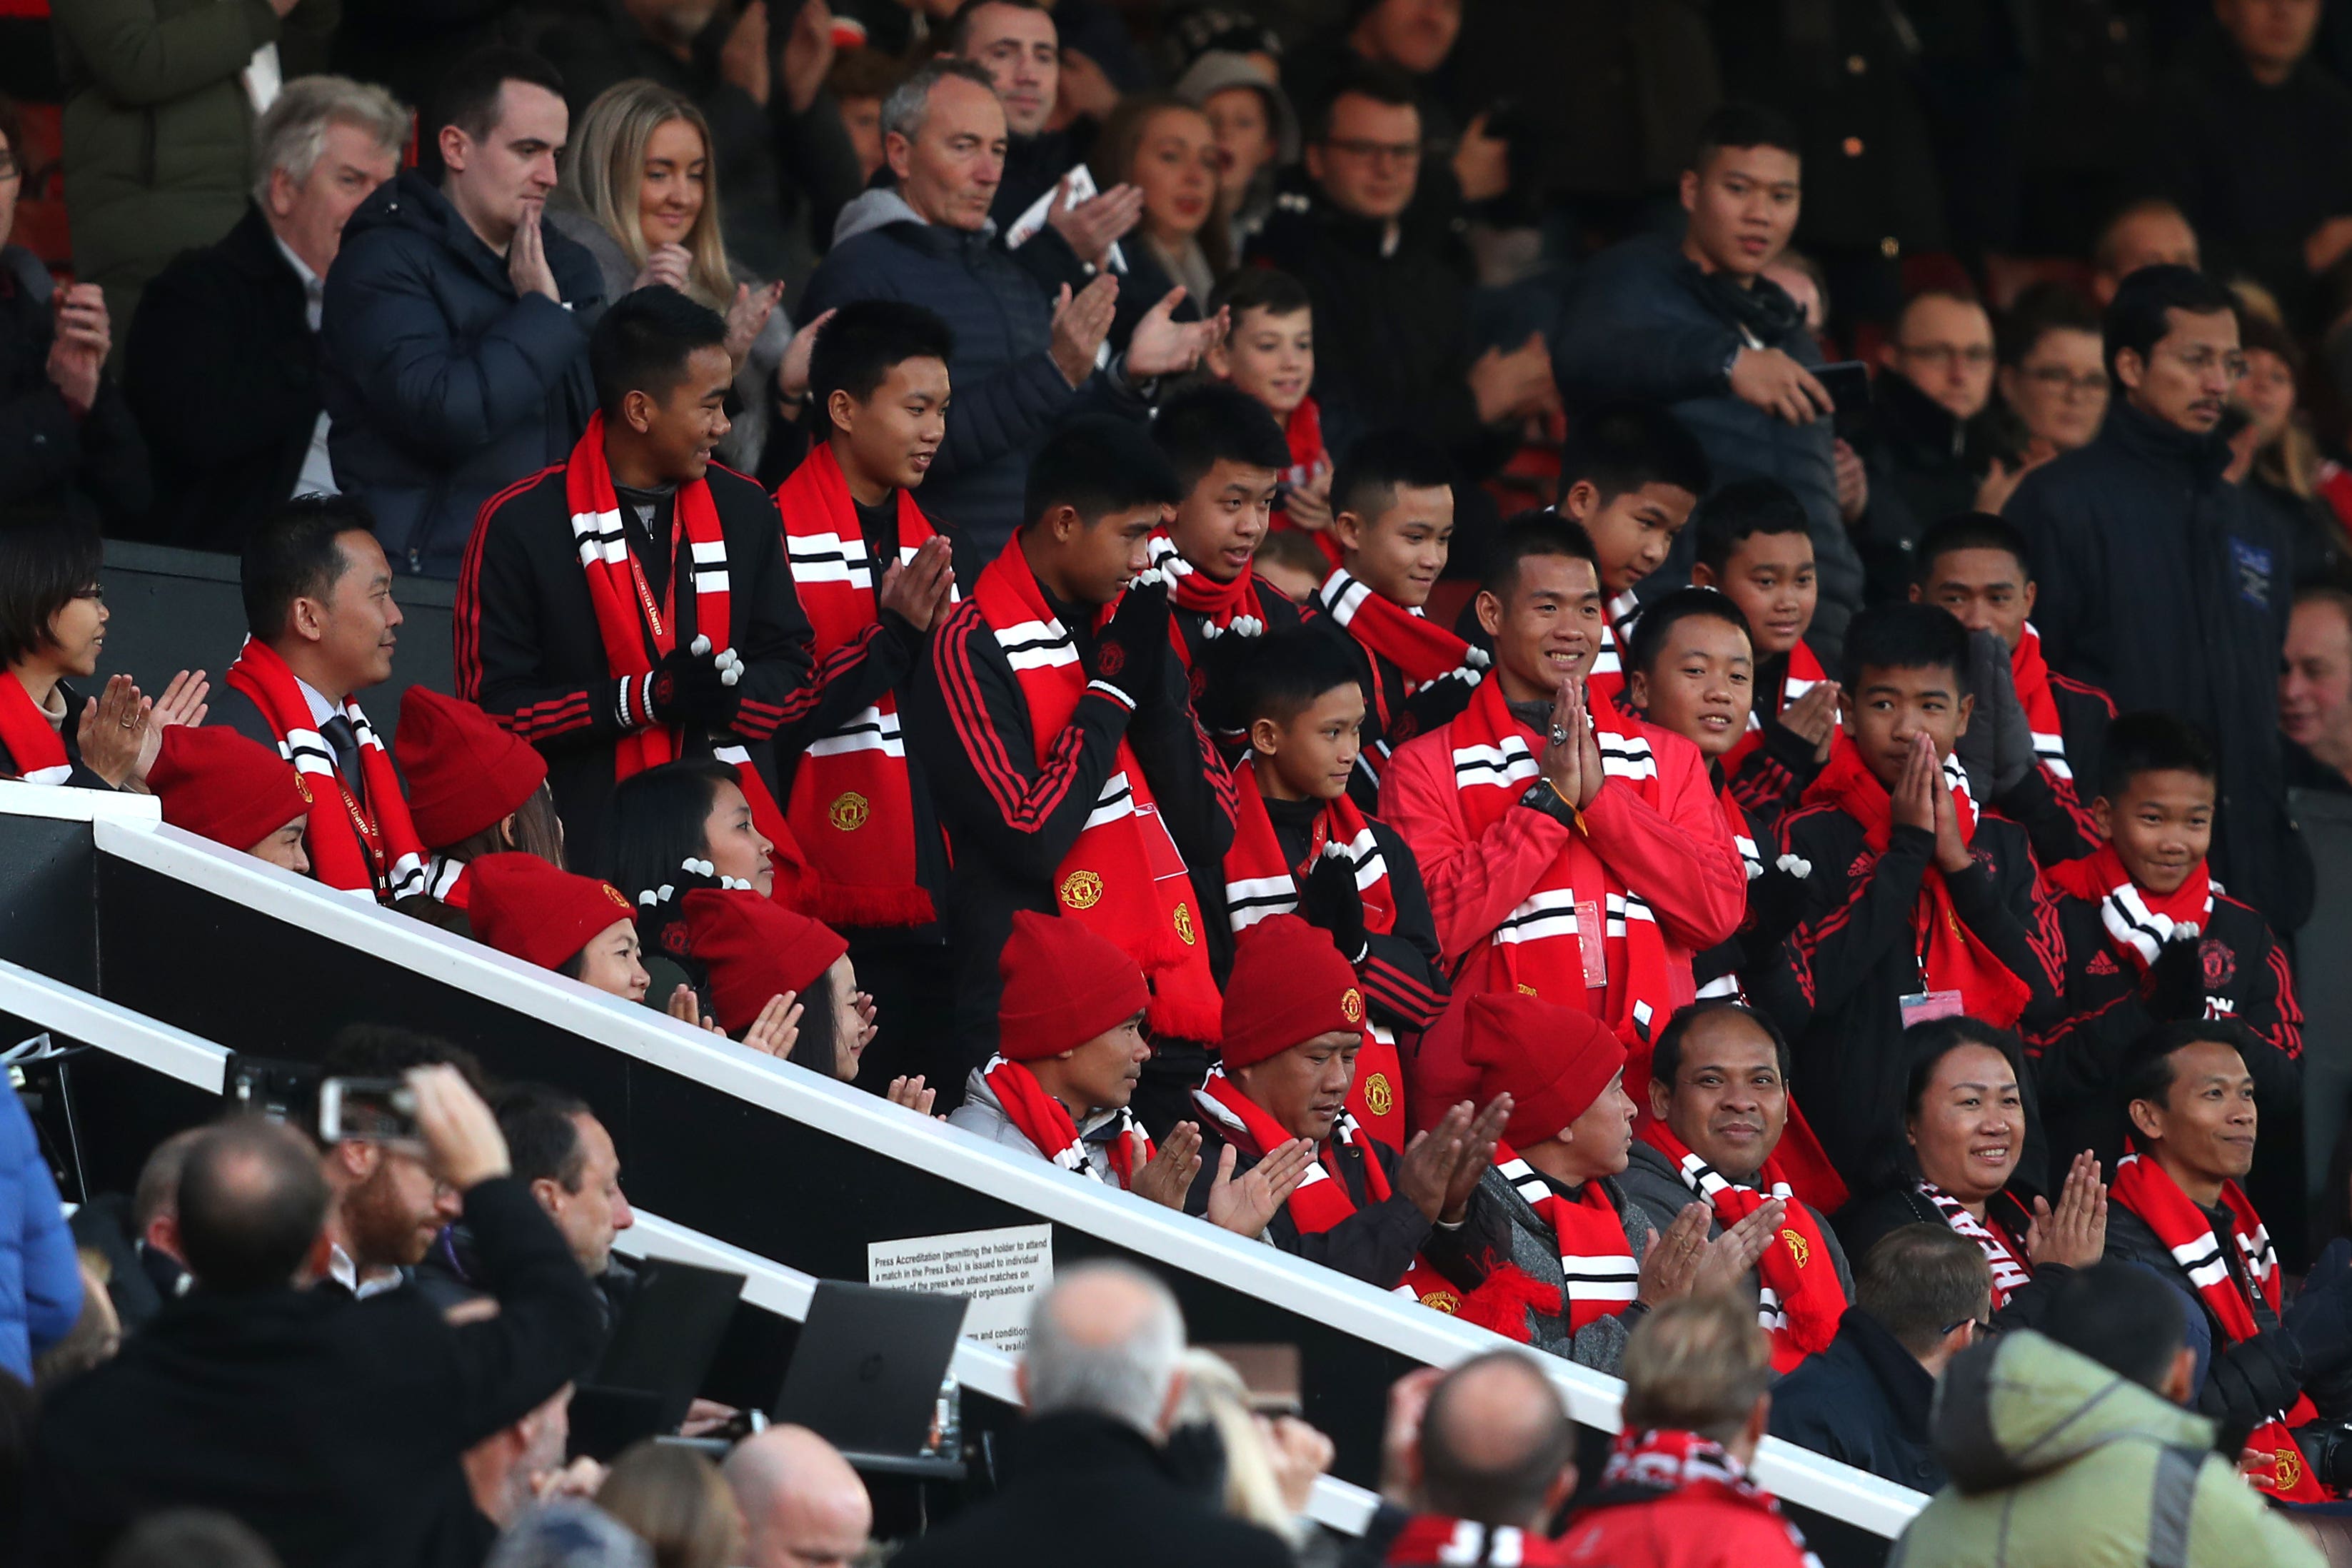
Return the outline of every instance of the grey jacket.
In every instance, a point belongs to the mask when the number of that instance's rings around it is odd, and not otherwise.
[[[1490,1166],[1480,1179],[1485,1194],[1499,1205],[1510,1221],[1509,1264],[1547,1288],[1566,1289],[1558,1237],[1498,1169]],[[1531,1347],[1612,1375],[1617,1373],[1627,1337],[1641,1318],[1633,1311],[1600,1318],[1571,1336],[1565,1315],[1549,1316],[1530,1311]],[[1619,1181],[1601,1177],[1604,1190],[1620,1215],[1629,1246],[1637,1263],[1646,1256],[1650,1226],[1642,1209],[1631,1201]]]
[[[982,1069],[975,1068],[968,1074],[964,1101],[947,1118],[951,1125],[977,1134],[999,1145],[1044,1158],[1036,1145],[1011,1119],[985,1080]],[[1116,1188],[1118,1184],[1108,1157],[1107,1147],[1123,1121],[1118,1110],[1097,1112],[1081,1127],[1081,1136],[1090,1154],[1087,1170],[1077,1173]]]
[[[1683,1180],[1668,1157],[1649,1143],[1637,1140],[1633,1144],[1628,1169],[1616,1180],[1650,1225],[1662,1234],[1684,1207],[1699,1196]],[[1852,1269],[1841,1241],[1825,1218],[1807,1205],[1832,1255],[1838,1279],[1849,1303],[1855,1298]],[[1722,1226],[1711,1216],[1708,1231],[1710,1239],[1720,1234]],[[1751,1288],[1758,1283],[1755,1270],[1748,1276]]]

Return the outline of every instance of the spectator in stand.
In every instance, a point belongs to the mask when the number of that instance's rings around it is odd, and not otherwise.
[[[2274,305],[2242,286],[2240,323],[2248,372],[2234,390],[2231,407],[2247,421],[2229,440],[2233,458],[2224,477],[2240,485],[2255,511],[2268,515],[2274,531],[2290,543],[2293,583],[2343,579],[2347,554],[2347,523],[2318,489],[2320,457],[2315,442],[2297,410],[2298,383],[2304,368],[2304,350],[2278,319]]]
[[[1742,1300],[1717,1292],[1668,1303],[1648,1317],[1625,1347],[1622,1423],[1597,1489],[1587,1493],[1563,1537],[1569,1564],[1634,1568],[1799,1568],[1813,1561],[1799,1532],[1748,1473],[1768,1426],[1772,1378],[1769,1340]]]
[[[1706,459],[1696,438],[1671,415],[1654,405],[1628,402],[1599,406],[1579,416],[1561,451],[1558,512],[1590,534],[1598,555],[1604,602],[1601,645],[1592,666],[1590,687],[1597,700],[1616,700],[1624,689],[1623,647],[1641,610],[1639,586],[1650,582],[1654,597],[1678,575],[1668,563],[1699,499],[1713,488]]]
[[[2194,1399],[2198,1355],[2185,1341],[2180,1297],[2137,1268],[2109,1262],[2086,1270],[2063,1291],[2043,1333],[2004,1334],[1962,1356],[1948,1370],[1932,1424],[1936,1454],[1953,1479],[1909,1524],[1895,1551],[1907,1568],[1962,1568],[1997,1556],[2012,1568],[2121,1568],[2157,1558],[2215,1568],[2317,1568],[2326,1560],[2305,1533],[2247,1486],[2232,1454],[2215,1451],[2216,1424],[2180,1408]],[[1997,1398],[1995,1387],[2018,1391],[2020,1398]]]
[[[1231,239],[1216,204],[1218,164],[1213,129],[1204,112],[1176,94],[1154,92],[1127,95],[1108,116],[1090,152],[1089,163],[1097,184],[1127,184],[1142,194],[1141,217],[1120,247],[1127,268],[1110,342],[1116,350],[1146,308],[1177,286],[1185,289],[1174,319],[1199,321],[1218,280],[1234,268]]]
[[[323,397],[320,332],[325,281],[352,213],[396,172],[409,132],[410,112],[382,89],[339,77],[308,77],[290,81],[254,127],[256,181],[245,213],[218,242],[176,258],[150,284],[129,333],[124,382],[159,474],[158,500],[145,532],[163,543],[236,552],[257,520],[298,493],[336,493]]]
[[[197,727],[177,724],[163,731],[156,761],[146,780],[168,823],[296,874],[306,877],[311,869],[304,844],[311,803],[278,753],[225,726]]]
[[[1328,1468],[1336,1449],[1330,1439],[1295,1415],[1259,1414],[1251,1407],[1256,1403],[1239,1373],[1222,1356],[1195,1348],[1184,1357],[1185,1385],[1175,1425],[1202,1440],[1213,1440],[1223,1457],[1219,1501],[1226,1516],[1266,1529],[1300,1550],[1315,1550],[1321,1542],[1338,1542],[1307,1512],[1316,1483]]]
[[[1401,1453],[1402,1477],[1411,1482],[1420,1508],[1396,1530],[1384,1560],[1391,1564],[1507,1563],[1545,1568],[1564,1559],[1547,1533],[1555,1516],[1576,1485],[1576,1433],[1549,1379],[1526,1355],[1489,1351],[1433,1377],[1417,1424],[1408,1433],[1396,1430],[1393,1402],[1388,1451]]]
[[[881,105],[899,76],[899,64],[872,47],[856,46],[838,49],[827,82],[839,105],[842,118],[857,161],[860,188],[883,167],[884,158],[880,123]]]
[[[1176,866],[1213,879],[1234,837],[1232,778],[1192,711],[1180,664],[1171,649],[1170,605],[1164,586],[1134,581],[1148,569],[1150,533],[1179,495],[1174,474],[1140,428],[1103,417],[1070,423],[1047,442],[1028,470],[1028,521],[942,622],[915,690],[909,733],[949,835],[953,868],[949,917],[958,957],[957,1034],[970,1067],[993,1054],[1001,980],[996,964],[1015,910],[1049,910],[1083,921],[1134,958],[1150,981],[1154,1064],[1146,1070],[1144,1124],[1165,1127],[1181,1114],[1219,1028],[1220,1007],[1195,891]]]
[[[2027,828],[2037,860],[2046,868],[2095,850],[2100,840],[2078,779],[2095,786],[2103,775],[2107,730],[2116,715],[2114,702],[2097,689],[2051,670],[2032,620],[2038,596],[2027,537],[2011,522],[1984,512],[1947,517],[1919,540],[1910,598],[1946,608],[1971,632],[1997,633],[2008,651],[2011,680],[2032,737],[2035,764],[1995,803],[2010,818]]]
[[[1339,564],[1341,552],[1330,533],[1333,463],[1323,436],[1319,406],[1309,394],[1315,373],[1313,314],[1310,298],[1296,279],[1271,267],[1249,267],[1227,275],[1208,298],[1209,311],[1228,320],[1227,332],[1204,356],[1203,365],[1209,375],[1257,399],[1282,425],[1289,453],[1270,521],[1273,531],[1299,531],[1310,535],[1328,566]]]
[[[1854,1291],[1847,1253],[1811,1198],[1833,1208],[1844,1195],[1790,1097],[1788,1047],[1769,1021],[1738,1001],[1714,1000],[1684,1008],[1665,1027],[1650,1059],[1646,1110],[1622,1180],[1624,1192],[1654,1226],[1671,1226],[1694,1202],[1707,1205],[1708,1217],[1700,1234],[1711,1241],[1766,1209],[1779,1208],[1752,1259],[1759,1322],[1771,1332],[1775,1373],[1786,1373],[1826,1349]]]
[[[1892,1137],[1906,1068],[1897,1044],[1906,1025],[1960,1012],[2008,1028],[2031,1006],[2055,1001],[2061,957],[2055,917],[2041,891],[2024,829],[1978,809],[1951,748],[1970,720],[1968,632],[1945,610],[1901,604],[1877,606],[1854,621],[1845,653],[1844,734],[1797,811],[1781,823],[1780,849],[1806,864],[1797,924],[1776,960],[1747,977],[1759,1005],[1793,1041],[1793,1067],[1811,1096],[1807,1117],[1840,1176],[1858,1188],[1883,1141]]]
[[[598,323],[590,352],[599,405],[565,462],[517,481],[485,507],[467,552],[456,606],[458,697],[477,703],[549,757],[549,778],[572,858],[598,865],[615,783],[680,756],[711,756],[732,767],[767,840],[791,845],[770,781],[770,741],[782,734],[792,753],[811,739],[810,626],[794,596],[776,507],[756,483],[710,460],[730,426],[722,407],[733,378],[722,318],[667,286],[653,286],[618,300]]]
[[[1889,1234],[1920,1223],[1944,1226],[1979,1247],[1990,1272],[1990,1325],[2001,1330],[2040,1326],[2058,1289],[2076,1270],[2098,1262],[2104,1253],[2107,1209],[2098,1161],[2087,1149],[2074,1152],[2057,1206],[2015,1181],[2032,1124],[2023,1048],[2015,1035],[1962,1016],[1924,1023],[1906,1034],[1904,1044],[1910,1057],[1903,1142],[1883,1149],[1877,1189],[1840,1211],[1834,1224],[1849,1253],[1868,1254]]]
[[[2042,282],[2022,290],[2000,321],[1997,335],[1999,416],[2005,422],[2019,477],[2048,458],[2087,444],[2097,434],[2108,405],[2109,388],[2096,308],[2069,286]]]
[[[928,489],[933,512],[964,540],[967,580],[997,554],[1023,521],[1022,479],[1055,426],[1080,400],[1139,419],[1143,408],[1136,385],[1192,368],[1218,333],[1217,322],[1174,323],[1172,295],[1155,302],[1137,325],[1124,354],[1098,372],[1096,362],[1113,320],[1120,284],[1108,272],[1071,295],[1048,300],[1029,273],[992,243],[991,203],[1003,176],[1006,119],[987,69],[963,59],[928,62],[893,90],[883,108],[886,156],[896,183],[870,190],[844,210],[832,250],[811,282],[803,309],[814,314],[856,299],[881,298],[919,304],[939,313],[954,333],[955,357],[948,367],[957,392]]]
[[[1506,457],[1511,443],[1498,432],[1554,402],[1549,358],[1538,336],[1513,348],[1471,353],[1465,281],[1427,225],[1404,221],[1422,178],[1423,119],[1411,81],[1377,67],[1344,78],[1331,100],[1315,116],[1304,156],[1313,190],[1302,199],[1285,198],[1249,249],[1250,260],[1286,270],[1307,288],[1318,319],[1347,329],[1326,331],[1318,345],[1313,391],[1337,446],[1344,449],[1366,433],[1390,426],[1412,426],[1446,448],[1471,478],[1483,477]]]
[[[656,1568],[730,1568],[740,1562],[745,1542],[744,1524],[717,1466],[701,1453],[642,1438],[619,1456],[595,1494],[596,1506],[633,1531],[652,1550]]]
[[[251,1118],[211,1129],[191,1151],[180,1191],[180,1230],[197,1284],[184,1306],[126,1343],[121,1355],[58,1392],[46,1410],[35,1461],[34,1493],[55,1500],[36,1513],[29,1562],[48,1568],[97,1561],[124,1528],[158,1509],[199,1502],[228,1511],[258,1531],[283,1560],[459,1566],[479,1561],[487,1545],[458,1462],[462,1451],[544,1401],[587,1365],[601,1340],[593,1293],[557,1232],[515,1180],[494,1118],[453,1068],[410,1073],[425,1152],[418,1171],[460,1195],[500,1310],[458,1326],[413,1291],[353,1303],[299,1288],[327,1265],[329,1191],[314,1151],[292,1130]]]
[[[2245,1433],[2243,1470],[2256,1488],[2276,1498],[2318,1502],[2352,1479],[2352,1453],[2343,1442],[2340,1375],[2352,1355],[2352,1269],[2337,1251],[2313,1271],[2291,1305],[2284,1297],[2278,1259],[2242,1185],[2253,1163],[2258,1129],[2256,1062],[2268,1049],[2240,1025],[2222,1019],[2163,1025],[2143,1037],[2121,1067],[2116,1092],[2131,1122],[2134,1152],[2118,1164],[2112,1185],[2107,1248],[2110,1258],[2147,1266],[2198,1303],[2211,1331],[2214,1356],[2194,1407]],[[2313,1394],[2328,1402],[2326,1413],[2315,1408]]]
[[[2179,201],[2222,272],[2251,274],[2279,298],[2300,306],[2310,292],[2309,281],[2352,247],[2352,96],[2334,73],[2309,58],[2322,8],[2311,0],[2216,0],[2221,33],[2210,47],[2184,50],[2152,101],[2144,150],[2149,181]]]
[[[807,393],[808,335],[797,339],[777,307],[784,285],[735,280],[742,268],[729,256],[710,127],[690,99],[650,81],[620,82],[597,96],[582,113],[547,222],[595,256],[608,302],[646,285],[664,284],[721,313],[727,321],[726,346],[735,374],[730,431],[717,451],[729,466],[745,473],[761,473],[772,444],[778,471],[786,471],[806,445],[797,420]]]
[[[2332,792],[2352,791],[2352,595],[2341,588],[2317,584],[2296,594],[2284,649],[2279,688],[2280,730],[2286,744],[2286,773],[2291,787]]]
[[[1751,825],[1769,836],[1828,763],[1835,735],[1840,691],[1809,639],[1821,600],[1810,519],[1795,495],[1775,480],[1756,479],[1728,484],[1706,498],[1694,512],[1692,584],[1721,592],[1742,614],[1752,639],[1754,699],[1741,734],[1721,759],[1729,791]]]
[[[2143,268],[2161,265],[2201,270],[2201,254],[2198,235],[2178,205],[2159,195],[2137,200],[2118,210],[2101,231],[2091,257],[2093,294],[2101,310],[2111,305],[2124,279]]]
[[[151,499],[147,456],[131,409],[105,368],[111,345],[111,314],[100,287],[84,281],[59,290],[47,266],[25,247],[9,243],[30,165],[20,115],[15,103],[0,96],[0,504],[47,495],[61,498],[89,519],[120,527],[146,511]]]
[[[140,1170],[128,1212],[130,1257],[120,1257],[104,1247],[115,1264],[108,1287],[125,1330],[136,1334],[152,1321],[163,1303],[184,1296],[193,1283],[186,1268],[178,1229],[178,1189],[189,1152],[208,1129],[200,1125],[171,1135],[155,1146]],[[126,1277],[133,1268],[148,1288],[143,1292]],[[76,1217],[91,1213],[98,1205],[87,1205]]]
[[[1986,415],[1992,397],[1995,359],[1993,321],[1980,301],[1948,289],[1933,289],[1913,293],[1896,316],[1880,353],[1880,373],[1874,385],[1868,430],[1857,445],[1868,475],[1868,505],[1853,524],[1867,572],[1864,599],[1874,603],[1898,596],[1914,574],[1917,542],[1927,529],[1958,512],[2000,512],[2016,477],[1993,453],[1994,432]]]
[[[560,868],[565,865],[563,829],[547,784],[547,763],[529,743],[497,725],[479,708],[418,685],[404,690],[394,748],[418,835],[430,852],[426,891],[451,910],[466,910],[470,894],[467,868],[477,858],[518,850]]]
[[[1257,57],[1217,47],[1197,57],[1173,85],[1176,95],[1200,108],[1211,124],[1218,178],[1216,203],[1218,218],[1235,246],[1244,245],[1261,231],[1275,207],[1276,177],[1297,163],[1301,153],[1297,116],[1276,73]]]
[[[287,80],[321,70],[341,10],[337,0],[264,0],[264,4],[168,11],[140,0],[66,0],[51,12],[66,89],[63,152],[76,271],[82,284],[103,290],[121,321],[133,320],[142,289],[182,249],[215,244],[236,223],[253,181],[254,118],[269,108]]]
[[[2005,514],[2031,542],[2040,597],[2036,622],[2051,668],[2105,689],[2122,710],[2168,710],[2200,727],[2216,742],[2223,772],[2213,867],[2231,888],[2282,931],[2299,927],[2312,900],[2309,862],[2285,815],[2276,725],[2277,672],[2290,607],[2290,544],[2223,475],[2231,454],[2217,431],[2244,366],[2232,295],[2219,284],[2180,267],[2145,268],[2127,279],[2107,310],[2104,337],[2109,370],[2125,395],[2093,444],[2048,463],[2022,480]],[[2194,640],[2179,635],[2190,625],[2205,628]]]
[[[1656,236],[1629,239],[1596,258],[1570,295],[1553,340],[1552,357],[1561,391],[1572,408],[1628,395],[1664,404],[1698,437],[1718,485],[1750,477],[1777,478],[1801,499],[1810,520],[1822,581],[1817,641],[1833,658],[1846,622],[1864,601],[1861,565],[1847,533],[1832,449],[1831,398],[1811,372],[1822,355],[1793,300],[1761,273],[1785,249],[1797,221],[1801,192],[1798,132],[1773,111],[1733,103],[1709,118],[1681,185],[1689,227],[1679,247]]]
[[[1383,811],[1416,855],[1457,992],[1520,992],[1597,1014],[1616,1029],[1645,1072],[1649,1045],[1675,1011],[1694,998],[1691,956],[1731,936],[1745,907],[1746,874],[1700,756],[1688,742],[1585,696],[1604,616],[1593,544],[1578,525],[1540,518],[1507,530],[1475,604],[1480,625],[1494,640],[1496,668],[1458,718],[1398,749],[1382,786]],[[1453,1093],[1424,1046],[1412,1095]]]
[[[645,1001],[650,981],[640,962],[635,904],[608,882],[567,872],[531,854],[510,852],[487,855],[467,866],[467,918],[476,938],[488,946],[632,1003]]]
[[[849,1568],[866,1553],[874,1514],[863,1480],[829,1442],[803,1426],[772,1426],[733,1447],[721,1471],[744,1521],[744,1568]]]
[[[752,277],[766,279],[804,276],[839,209],[857,193],[856,154],[825,80],[835,58],[829,14],[823,5],[787,6],[789,33],[774,37],[765,0],[736,7],[654,0],[562,11],[539,45],[559,74],[575,122],[604,91],[625,81],[652,82],[693,104],[707,120],[706,153],[718,173],[714,215],[724,226],[729,250]]]
[[[35,1359],[65,1339],[75,1326],[82,1303],[82,1275],[57,1189],[32,1121],[13,1087],[0,1083],[0,1215],[5,1215],[0,1250],[0,1371],[29,1382]]]
[[[605,299],[593,256],[541,221],[569,131],[562,79],[540,57],[499,45],[476,52],[451,69],[424,125],[445,166],[439,181],[408,169],[365,200],[345,224],[345,240],[326,279],[321,335],[336,485],[369,502],[387,556],[403,573],[455,577],[481,506],[504,486],[563,459],[595,406],[587,355],[588,333]]]
[[[67,677],[88,678],[95,674],[110,618],[100,579],[102,548],[95,530],[58,506],[35,504],[0,521],[0,775],[35,784],[102,789],[137,787],[155,761],[164,726],[203,722],[209,687],[202,672],[180,672],[158,700],[146,700],[128,675],[111,676],[101,695],[82,700]]]
[[[902,1568],[1006,1568],[1082,1554],[1111,1538],[1123,1542],[1121,1557],[1135,1568],[1169,1568],[1213,1562],[1236,1568],[1270,1568],[1291,1561],[1287,1546],[1264,1530],[1226,1519],[1190,1484],[1178,1480],[1163,1446],[1183,1390],[1184,1324],[1172,1296],[1152,1277],[1127,1265],[1097,1261],[1063,1270],[1035,1305],[1017,1379],[1028,1413],[1022,1469],[997,1495],[903,1548],[892,1560]]]
[[[460,1194],[446,1183],[417,1142],[389,1131],[362,1107],[346,1119],[342,1138],[327,1145],[320,1164],[331,1195],[321,1233],[327,1244],[317,1288],[323,1295],[362,1300],[403,1289],[442,1228],[460,1215]],[[398,1028],[355,1025],[339,1031],[328,1047],[324,1071],[331,1076],[394,1079],[419,1067],[455,1067],[476,1093],[484,1078],[471,1054],[434,1037]]]

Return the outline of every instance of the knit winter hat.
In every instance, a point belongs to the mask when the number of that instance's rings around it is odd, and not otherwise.
[[[1025,910],[1013,913],[1012,931],[998,958],[1003,988],[999,1007],[999,1053],[1008,1059],[1025,1062],[1059,1055],[1114,1028],[1146,1009],[1150,996],[1139,966],[1129,954],[1080,921]]]
[[[546,763],[530,744],[500,729],[478,706],[420,687],[410,687],[403,695],[393,749],[405,784],[411,817],[420,840],[430,848],[446,848],[490,827],[521,807],[547,777]]]
[[[1249,1066],[1271,1058],[1327,1032],[1360,1032],[1365,1019],[1365,1002],[1354,968],[1339,952],[1328,933],[1294,914],[1281,913],[1259,921],[1241,935],[1223,999],[1221,1057],[1227,1068]]]
[[[467,918],[478,941],[551,971],[560,967],[600,933],[617,923],[634,921],[635,911],[627,898],[608,882],[563,871],[533,854],[507,852],[480,857],[467,863]]]
[[[814,1006],[807,994],[835,962],[847,953],[846,940],[821,922],[777,905],[773,900],[751,890],[698,889],[687,892],[683,900],[690,953],[708,969],[712,1007],[722,1027],[732,1036],[748,1028],[772,997],[790,990]]]
[[[1499,1093],[1512,1094],[1515,1104],[1504,1138],[1515,1146],[1531,1145],[1557,1136],[1593,1104],[1627,1061],[1626,1047],[1603,1021],[1591,1014],[1516,993],[1477,994],[1469,1000],[1462,1048],[1465,1060],[1480,1072],[1476,1098],[1483,1106]]]
[[[164,821],[239,851],[250,850],[293,820],[306,816],[312,804],[298,772],[274,750],[224,726],[168,725],[162,730],[159,752],[148,773],[148,786],[159,799]]]

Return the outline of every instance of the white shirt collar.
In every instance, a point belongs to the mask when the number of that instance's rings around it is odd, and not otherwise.
[[[272,228],[273,240],[281,255],[292,268],[304,285],[306,291],[314,293],[322,289],[324,280],[310,268],[277,231]]]
[[[364,1279],[360,1278],[353,1260],[340,1244],[331,1246],[328,1275],[349,1290],[355,1300],[364,1300],[400,1288],[405,1278],[396,1267],[372,1273]]]
[[[297,684],[309,707],[315,726],[344,711],[343,708],[331,700],[315,688],[298,676]]]

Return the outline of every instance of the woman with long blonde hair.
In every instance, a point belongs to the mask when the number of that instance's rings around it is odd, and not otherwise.
[[[593,100],[583,115],[565,157],[561,186],[547,216],[561,232],[587,247],[599,261],[608,300],[649,285],[669,286],[726,316],[739,409],[730,409],[734,426],[718,450],[721,460],[740,470],[756,471],[781,420],[793,419],[806,391],[809,331],[795,335],[778,305],[784,285],[739,280],[724,248],[710,130],[693,101],[648,79],[618,82]],[[798,441],[790,443],[778,456],[797,458]]]

